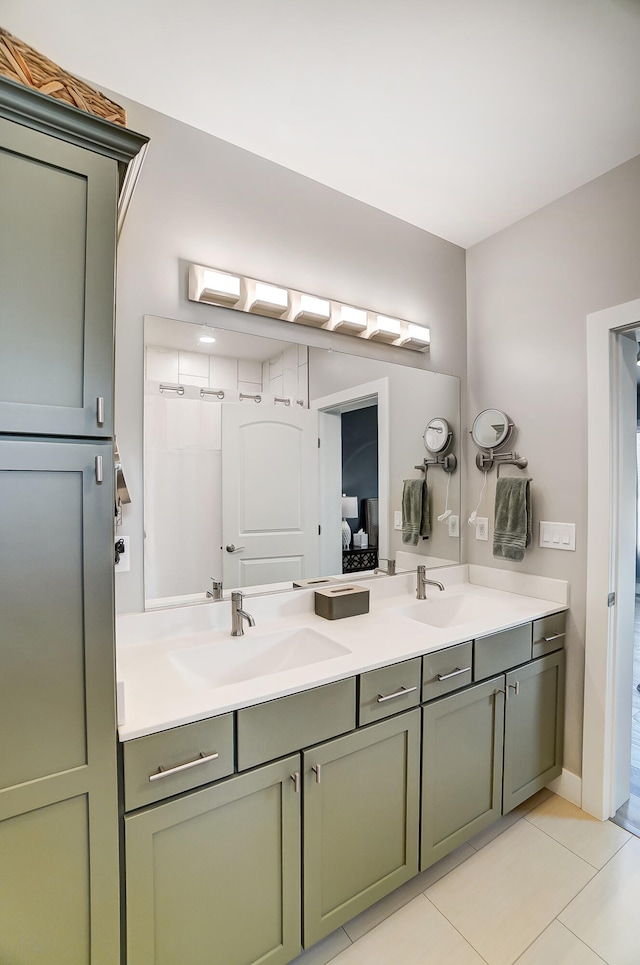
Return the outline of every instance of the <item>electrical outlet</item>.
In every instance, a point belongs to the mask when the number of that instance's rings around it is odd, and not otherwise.
[[[402,511],[394,511],[394,529],[399,531],[402,530]]]
[[[455,538],[459,538],[459,516],[453,515],[448,518],[448,533],[449,537]]]
[[[487,541],[488,539],[488,518],[484,517],[477,517],[476,522],[476,540]]]
[[[115,551],[119,556],[119,560],[115,564],[115,572],[130,572],[130,536],[120,536],[115,539],[114,550],[114,562],[115,560]]]

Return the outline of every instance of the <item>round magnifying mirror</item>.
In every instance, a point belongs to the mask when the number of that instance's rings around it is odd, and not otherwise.
[[[448,423],[445,419],[439,418],[434,418],[428,424],[424,432],[424,443],[426,448],[433,453],[443,453],[448,447],[452,438],[452,433]]]
[[[487,449],[497,449],[506,443],[510,437],[513,425],[506,414],[498,409],[491,408],[481,411],[474,421],[471,432],[474,443],[480,448]]]

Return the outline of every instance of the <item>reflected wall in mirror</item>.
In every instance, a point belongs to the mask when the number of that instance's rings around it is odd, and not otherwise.
[[[459,379],[406,366],[218,328],[212,331],[192,323],[145,316],[145,405],[144,428],[145,521],[145,595],[147,608],[204,600],[212,580],[222,580],[225,592],[234,587],[290,587],[294,581],[371,569],[380,561],[407,550],[394,516],[401,510],[403,479],[418,477],[425,423],[435,416],[447,419],[458,440],[460,428]],[[433,566],[459,562],[459,540],[448,536],[448,524],[434,524],[431,537],[412,549],[421,561]],[[432,520],[443,510],[446,491],[445,472],[435,469],[428,476]],[[348,551],[342,548],[342,496],[357,497],[358,517],[348,521],[354,535]],[[448,505],[459,514],[460,486],[458,472],[452,477]],[[200,341],[203,334],[217,341]]]

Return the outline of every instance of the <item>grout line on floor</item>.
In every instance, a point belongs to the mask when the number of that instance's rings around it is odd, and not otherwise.
[[[445,919],[454,930],[462,939],[469,948],[471,948],[486,965],[492,965],[470,941],[442,911],[429,899],[427,895],[423,893],[429,903],[441,917]]]
[[[560,845],[571,854],[583,861],[597,872],[601,871],[609,862],[627,843],[628,845],[630,839],[625,840],[609,857],[601,867],[595,865],[585,857],[572,849],[567,845],[560,841],[548,832],[541,828],[533,822],[528,820],[528,814],[533,814],[534,810],[523,815],[523,819],[527,820],[530,825],[545,834],[551,840]],[[627,828],[622,828],[632,835],[634,833]],[[637,834],[640,836],[640,829]]]
[[[582,938],[578,935],[568,926],[562,922],[559,922],[571,935],[583,945],[587,948],[605,965],[613,965],[609,962],[601,956]]]

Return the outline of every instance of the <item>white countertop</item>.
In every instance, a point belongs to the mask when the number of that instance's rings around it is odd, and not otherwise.
[[[245,622],[245,635],[234,639],[230,634],[230,602],[223,601],[162,611],[122,615],[117,618],[117,670],[121,742],[318,686],[529,621],[568,608],[568,586],[566,582],[483,567],[461,565],[428,571],[428,578],[444,583],[444,592],[433,586],[426,586],[427,601],[415,601],[415,572],[353,583],[370,589],[370,613],[332,621],[314,615],[314,590],[303,589],[245,599],[245,607],[254,617],[257,625],[250,629]],[[181,667],[181,660],[199,656],[194,648],[206,647],[209,657],[232,647],[251,649],[263,636],[306,628],[345,648],[347,652],[305,665],[213,687]],[[427,625],[398,612],[407,607],[419,607],[418,615],[433,613],[446,601],[462,595],[471,599],[471,615],[463,622],[443,627]]]

